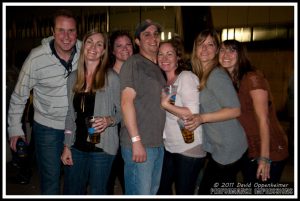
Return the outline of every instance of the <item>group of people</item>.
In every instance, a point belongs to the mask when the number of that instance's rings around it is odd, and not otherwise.
[[[288,154],[287,139],[277,119],[267,80],[263,75],[252,66],[241,43],[235,40],[228,40],[220,43],[217,32],[210,29],[202,31],[195,39],[191,58],[191,70],[184,58],[184,50],[182,41],[178,36],[164,42],[160,42],[161,25],[150,20],[142,21],[136,28],[133,38],[138,50],[135,54],[133,41],[127,32],[118,31],[109,36],[105,33],[95,30],[88,32],[81,41],[77,39],[76,18],[69,10],[59,10],[54,17],[52,30],[53,36],[42,40],[42,45],[32,50],[22,67],[17,84],[11,98],[8,116],[8,129],[11,147],[15,152],[17,139],[25,136],[21,126],[21,117],[31,90],[33,90],[34,120],[33,129],[36,157],[40,179],[41,195],[60,195],[61,161],[64,165],[64,176],[63,195],[103,195],[108,194],[115,162],[121,166],[121,182],[125,195],[179,195],[210,194],[215,182],[236,182],[237,173],[242,170],[245,182],[279,182]],[[85,118],[89,116],[96,116],[93,126],[100,134],[100,143],[92,144],[89,140]],[[184,142],[177,122],[181,118],[186,129],[194,132],[194,141],[188,144]],[[166,95],[161,89],[166,85],[177,85],[175,105],[170,103],[170,95]],[[203,170],[199,192],[195,192],[199,174]]]

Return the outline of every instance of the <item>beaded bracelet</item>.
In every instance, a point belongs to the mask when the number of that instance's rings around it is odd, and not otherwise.
[[[255,160],[259,161],[260,161],[260,160],[265,162],[269,164],[271,164],[272,160],[268,158],[264,157],[259,157]]]

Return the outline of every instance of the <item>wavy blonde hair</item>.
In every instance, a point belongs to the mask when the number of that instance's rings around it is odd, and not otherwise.
[[[196,52],[197,48],[197,44],[201,44],[206,40],[208,36],[211,36],[213,40],[217,50],[218,51],[220,44],[219,36],[217,32],[213,29],[206,29],[198,34],[195,40],[194,39],[193,49],[191,57],[192,71],[198,76],[200,83],[198,88],[200,92],[206,85],[207,80],[210,73],[217,65],[218,64],[218,60],[217,53],[214,58],[209,64],[209,66],[207,66],[205,71],[204,72],[204,67],[200,60],[197,57]]]
[[[84,47],[86,42],[89,37],[95,34],[100,34],[103,36],[104,40],[104,54],[100,57],[100,61],[93,75],[93,79],[92,84],[90,91],[95,92],[100,89],[104,88],[107,75],[108,65],[108,39],[107,34],[104,33],[97,30],[98,29],[94,29],[90,31],[84,36],[83,41],[82,47],[80,51],[80,55],[78,63],[77,74],[77,79],[73,89],[74,92],[84,92],[86,88],[86,78],[85,80],[86,69],[84,57]]]

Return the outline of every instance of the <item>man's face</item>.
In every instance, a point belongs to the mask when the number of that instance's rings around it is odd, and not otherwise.
[[[142,32],[140,34],[140,39],[136,39],[136,42],[139,47],[141,52],[144,52],[150,54],[157,54],[159,46],[160,40],[160,35],[155,25],[152,25],[150,26]]]
[[[76,42],[77,36],[76,23],[74,19],[63,16],[60,16],[56,18],[55,28],[54,26],[53,34],[55,39],[56,48],[60,50],[61,51],[66,52],[71,51]]]

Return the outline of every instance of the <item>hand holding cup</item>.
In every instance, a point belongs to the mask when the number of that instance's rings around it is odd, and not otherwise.
[[[169,99],[169,101],[173,106],[175,103],[177,91],[177,85],[166,85],[165,87],[164,85],[163,91],[168,97]]]
[[[184,121],[183,119],[178,119],[177,122],[181,131],[183,138],[185,142],[186,143],[190,143],[194,142],[194,132],[189,130],[185,128]]]
[[[100,117],[90,116],[88,117],[87,117],[85,121],[86,121],[88,136],[88,141],[94,144],[96,144],[100,143],[100,132],[97,128],[96,119]]]

